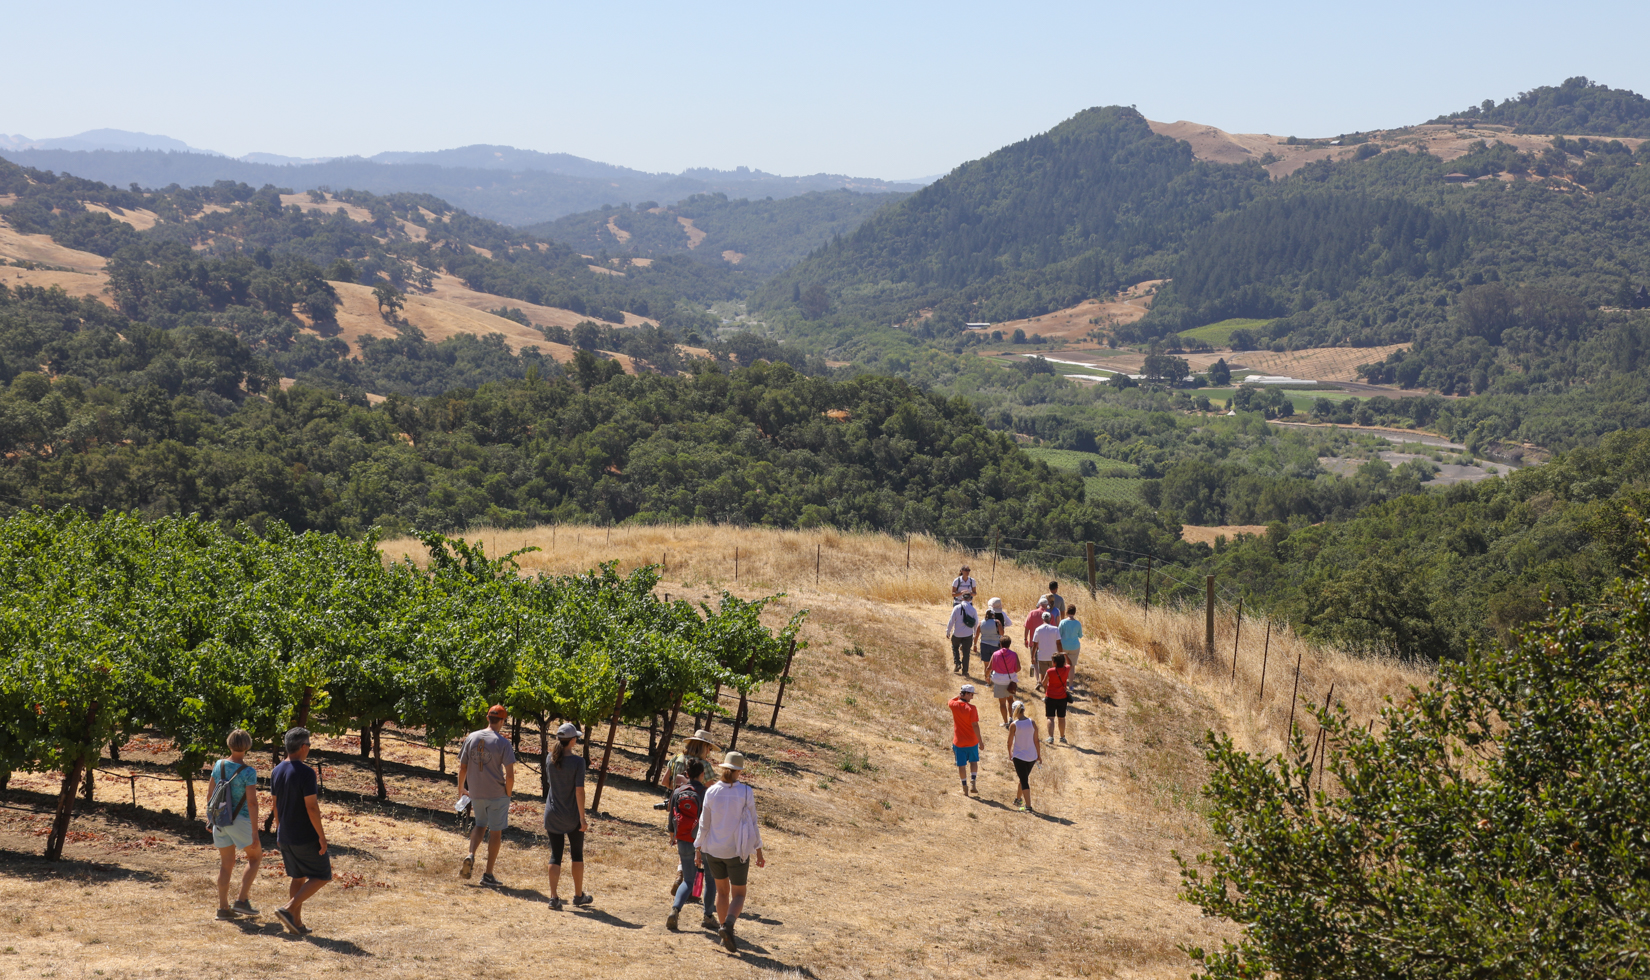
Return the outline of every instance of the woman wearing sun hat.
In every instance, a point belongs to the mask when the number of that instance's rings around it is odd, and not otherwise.
[[[695,866],[703,868],[716,884],[716,901],[722,945],[731,952],[737,951],[733,927],[745,901],[752,855],[758,868],[766,867],[752,787],[738,780],[747,763],[741,752],[729,751],[717,766],[720,778],[706,790],[695,842]]]
[[[712,754],[719,748],[711,740],[711,733],[700,728],[684,741],[682,751],[671,758],[661,774],[661,784],[668,790],[673,791],[685,784],[687,762],[692,759],[700,759],[707,771],[716,765]],[[666,807],[656,805],[655,809],[662,809]]]

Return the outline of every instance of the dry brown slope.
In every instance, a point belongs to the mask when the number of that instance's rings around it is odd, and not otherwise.
[[[529,568],[569,572],[606,557],[625,565],[667,559],[671,570],[660,591],[712,603],[722,587],[746,596],[788,591],[769,619],[812,610],[777,732],[749,728],[740,738],[758,794],[769,866],[754,872],[739,956],[731,958],[691,924],[678,935],[663,929],[673,858],[650,792],[623,775],[608,784],[587,852],[591,910],[547,910],[535,775],[522,764],[512,831],[498,868],[506,888],[492,892],[456,877],[463,841],[437,813],[455,794],[430,749],[389,742],[391,803],[384,807],[354,796],[371,785],[351,739],[319,739],[329,787],[323,807],[339,873],[361,887],[328,887],[308,908],[314,937],[283,938],[267,913],[283,889],[279,877],[261,878],[253,897],[264,918],[240,925],[211,922],[216,855],[172,820],[109,807],[77,819],[66,863],[52,867],[22,855],[38,852],[48,774],[13,777],[13,809],[0,816],[0,944],[11,949],[0,965],[21,974],[149,975],[185,964],[210,976],[256,977],[450,975],[484,969],[489,977],[536,979],[553,970],[596,977],[769,976],[975,978],[1034,965],[1042,976],[1184,977],[1190,966],[1177,944],[1217,942],[1227,931],[1179,900],[1171,848],[1192,854],[1211,843],[1194,796],[1204,770],[1197,742],[1204,727],[1229,727],[1244,744],[1274,745],[1288,704],[1277,664],[1304,654],[1303,696],[1320,699],[1329,680],[1359,709],[1418,675],[1299,647],[1281,632],[1270,641],[1274,680],[1259,711],[1250,711],[1261,638],[1246,628],[1238,681],[1186,648],[1188,617],[1159,613],[1149,628],[1132,608],[1103,601],[1090,608],[1079,701],[1068,721],[1069,746],[1047,747],[1047,762],[1033,777],[1042,814],[1016,814],[1003,734],[988,727],[979,800],[958,793],[946,701],[957,687],[939,631],[949,605],[936,595],[966,555],[916,538],[908,576],[900,542],[882,536],[728,528],[559,528],[485,535],[494,554],[531,542],[545,549],[522,557]],[[1017,615],[1046,579],[1040,573],[974,559],[979,579]],[[639,770],[646,731],[623,730],[616,756],[622,774]],[[146,807],[181,807],[181,786],[139,781]],[[419,552],[416,541],[388,541],[386,553]],[[741,582],[731,582],[733,546],[742,548]],[[126,757],[169,761],[130,746]],[[103,799],[127,792],[104,782]]]

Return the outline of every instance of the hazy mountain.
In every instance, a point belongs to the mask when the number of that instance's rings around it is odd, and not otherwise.
[[[190,153],[223,156],[215,151],[193,147],[179,140],[166,136],[104,128],[91,130],[69,137],[34,139],[19,135],[0,135],[0,149],[7,150],[125,151],[146,150]]]

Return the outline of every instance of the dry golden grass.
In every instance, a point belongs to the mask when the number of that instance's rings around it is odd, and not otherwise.
[[[673,935],[662,928],[674,859],[649,790],[640,784],[647,730],[621,729],[610,780],[587,849],[591,911],[547,911],[536,774],[519,767],[513,824],[498,866],[507,889],[489,892],[455,876],[464,845],[442,812],[456,793],[431,747],[387,741],[388,804],[371,800],[371,775],[349,736],[318,741],[328,792],[323,804],[340,878],[307,907],[314,937],[283,938],[268,914],[285,888],[272,854],[253,896],[265,917],[238,925],[212,922],[216,858],[198,831],[159,809],[182,810],[182,786],[139,781],[140,809],[104,803],[77,817],[65,863],[49,866],[37,859],[54,774],[18,774],[0,829],[0,975],[311,977],[347,972],[364,977],[443,976],[482,970],[494,978],[538,977],[558,968],[596,977],[975,977],[1024,966],[1050,976],[1183,977],[1189,969],[1181,944],[1215,945],[1231,931],[1179,900],[1171,849],[1190,854],[1213,845],[1197,791],[1206,776],[1200,741],[1206,728],[1232,730],[1243,743],[1264,749],[1279,743],[1295,656],[1303,656],[1302,693],[1320,698],[1331,680],[1357,714],[1424,675],[1310,648],[1285,633],[1273,633],[1266,701],[1255,706],[1262,632],[1246,624],[1236,684],[1228,660],[1200,653],[1200,617],[1155,609],[1148,622],[1131,602],[1065,589],[1084,611],[1088,631],[1064,746],[1044,747],[1045,764],[1032,778],[1039,814],[1013,812],[1013,777],[992,700],[980,704],[985,735],[979,800],[957,792],[947,702],[958,686],[943,638],[947,585],[963,560],[1017,618],[1046,586],[1047,575],[913,538],[907,575],[904,541],[879,535],[708,527],[616,528],[566,527],[475,533],[493,555],[531,544],[545,549],[519,559],[527,571],[579,572],[602,560],[669,563],[659,591],[711,603],[722,588],[747,597],[786,591],[772,618],[811,610],[777,731],[749,727],[739,737],[757,793],[770,866],[754,872],[739,956],[730,957],[694,927]],[[131,744],[114,770],[170,762],[165,745]],[[101,781],[99,800],[127,799],[126,784]],[[386,555],[419,554],[416,540],[386,542]],[[538,738],[524,733],[522,762],[531,764]],[[730,734],[726,720],[712,725],[719,741]],[[1230,623],[1218,642],[1231,650]]]
[[[92,253],[71,249],[60,245],[44,234],[22,234],[0,217],[0,257],[12,262],[27,261],[87,273],[101,274],[107,262],[104,258]]]
[[[1231,366],[1245,368],[1270,375],[1280,375],[1320,381],[1361,381],[1356,371],[1356,365],[1379,362],[1395,351],[1407,348],[1407,343],[1365,348],[1349,347],[1315,348],[1284,352],[1259,351],[1247,352],[1231,357]]]

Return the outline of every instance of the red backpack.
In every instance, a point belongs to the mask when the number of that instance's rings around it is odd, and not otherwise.
[[[671,803],[669,821],[669,829],[677,840],[692,840],[696,832],[700,809],[700,800],[696,787],[689,785],[674,791]],[[684,838],[681,833],[685,830],[688,836]]]

